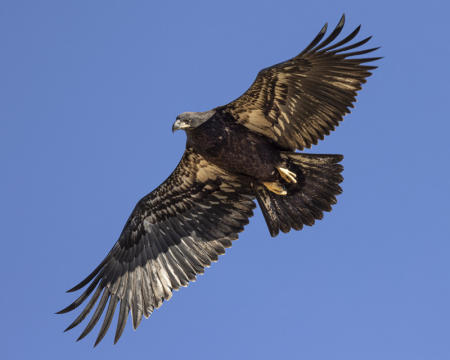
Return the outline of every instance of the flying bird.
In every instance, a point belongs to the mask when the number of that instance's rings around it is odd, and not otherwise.
[[[178,289],[192,281],[236,240],[253,214],[256,200],[261,209],[271,236],[294,229],[299,231],[305,224],[310,226],[336,203],[336,195],[341,193],[342,155],[300,153],[295,151],[311,147],[336,127],[355,102],[356,93],[376,66],[366,65],[380,57],[359,57],[379,48],[360,49],[371,37],[355,42],[360,26],[341,40],[336,40],[344,25],[344,15],[336,27],[326,38],[327,23],[304,50],[291,59],[261,70],[248,90],[231,103],[203,112],[186,112],[176,117],[172,130],[185,130],[187,137],[186,148],[181,160],[171,175],[157,188],[138,202],[113,248],[91,274],[67,292],[72,292],[87,287],[73,303],[58,313],[70,312],[87,301],[84,308],[66,331],[81,323],[97,303],[94,313],[78,339],[84,338],[98,322],[102,313],[106,311],[95,345],[102,340],[110,326],[115,310],[119,308],[114,344],[118,341],[124,330],[130,311],[134,329],[138,328],[143,316],[147,317]]]

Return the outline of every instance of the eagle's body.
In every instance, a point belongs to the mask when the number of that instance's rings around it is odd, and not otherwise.
[[[336,28],[325,39],[326,25],[300,54],[289,60],[262,70],[248,90],[235,101],[206,112],[184,113],[178,116],[172,130],[184,129],[187,134],[186,150],[174,172],[157,188],[138,202],[115,245],[96,269],[69,292],[88,287],[73,303],[59,313],[65,313],[78,307],[92,295],[79,315],[66,330],[73,328],[86,318],[92,309],[97,306],[79,339],[87,335],[106,312],[95,344],[103,338],[109,328],[116,308],[120,308],[114,342],[120,338],[131,311],[134,329],[138,326],[143,316],[147,317],[178,289],[185,286],[222,254],[248,223],[257,202],[261,209],[271,235],[275,236],[281,231],[300,230],[305,224],[310,226],[336,203],[336,195],[341,193],[342,155],[296,153],[316,143],[334,129],[353,105],[357,92],[375,67],[364,64],[379,59],[354,57],[376,50],[376,48],[353,51],[366,43],[371,37],[350,44],[359,32],[359,27],[343,39],[335,42],[344,25],[343,16]]]
[[[187,137],[187,146],[192,148],[210,162],[234,174],[248,176],[248,181],[268,181],[277,179],[275,168],[281,163],[280,149],[268,138],[253,132],[244,126],[236,122],[231,114],[226,109],[216,109],[210,119],[193,129],[186,131]]]

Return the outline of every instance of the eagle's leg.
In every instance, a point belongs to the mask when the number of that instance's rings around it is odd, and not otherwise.
[[[281,176],[286,182],[291,183],[297,183],[297,175],[293,172],[287,169],[280,166],[276,167]]]
[[[287,191],[283,185],[277,181],[273,181],[275,182],[262,182],[265,187],[270,191],[278,195],[287,195]]]

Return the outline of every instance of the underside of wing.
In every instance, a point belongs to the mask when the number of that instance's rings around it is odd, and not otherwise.
[[[75,309],[83,303],[92,295],[79,315],[66,330],[72,329],[87,317],[91,310],[96,306],[95,310],[79,339],[85,337],[97,323],[105,311],[105,316],[96,341],[96,345],[101,341],[110,326],[115,310],[119,307],[118,321],[114,342],[118,341],[124,329],[128,316],[131,310],[134,329],[137,328],[143,316],[147,317],[166,300],[171,297],[172,291],[186,285],[221,255],[243,229],[252,215],[255,206],[251,190],[236,177],[213,165],[192,150],[187,149],[179,165],[168,179],[154,191],[139,201],[127,222],[117,242],[103,261],[89,276],[69,291],[75,291],[87,286],[84,292],[70,305],[58,313],[64,313]]]
[[[360,30],[360,26],[342,40],[335,41],[342,30],[345,20],[344,15],[337,26],[328,37],[324,37],[328,26],[326,24],[312,42],[297,56],[289,60],[260,71],[251,87],[240,97],[224,107],[232,114],[236,121],[253,131],[269,137],[282,148],[291,150],[308,148],[333,130],[353,105],[357,92],[375,67],[365,64],[380,59],[376,57],[368,58],[357,57],[371,52],[379,48],[358,49],[370,40],[371,36],[357,42],[352,42]]]

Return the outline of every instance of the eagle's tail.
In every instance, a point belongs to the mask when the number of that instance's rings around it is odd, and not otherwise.
[[[256,196],[270,232],[273,237],[277,235],[280,230],[286,233],[292,228],[296,230],[302,229],[303,225],[313,225],[316,219],[321,219],[324,211],[331,211],[331,205],[336,203],[336,196],[342,192],[339,185],[343,179],[341,174],[343,167],[338,163],[343,159],[343,155],[313,154],[283,152],[282,157],[288,169],[297,175],[297,184],[286,184],[287,195],[278,195],[268,190],[262,185],[256,186]]]

